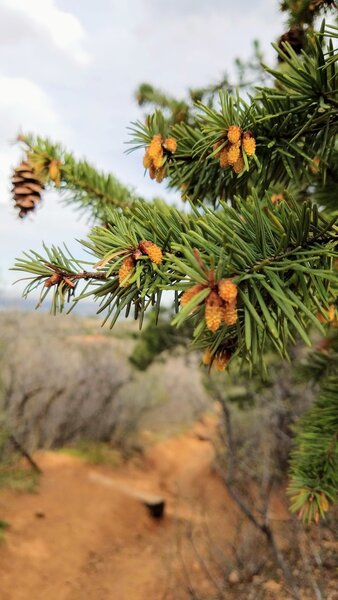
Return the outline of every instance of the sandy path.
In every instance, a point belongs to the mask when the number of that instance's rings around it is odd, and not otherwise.
[[[181,529],[192,523],[195,528],[208,505],[208,522],[216,537],[232,538],[236,512],[221,483],[211,470],[213,454],[211,445],[191,432],[178,438],[173,438],[152,446],[141,465],[132,464],[113,470],[106,467],[93,467],[73,457],[48,452],[39,454],[38,460],[44,472],[38,494],[18,494],[3,492],[0,497],[1,516],[12,524],[6,536],[6,543],[0,547],[0,600],[165,600],[187,598],[180,562],[177,558],[177,542]],[[94,471],[104,474],[131,486],[164,496],[167,503],[166,516],[159,522],[151,518],[142,504],[118,491],[109,489],[90,480],[89,473]],[[198,574],[202,587],[207,585],[202,574]],[[36,513],[43,513],[45,517],[38,517]]]

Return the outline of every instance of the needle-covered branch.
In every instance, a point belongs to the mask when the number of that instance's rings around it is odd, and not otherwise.
[[[305,26],[312,27],[316,17],[329,8],[335,8],[335,0],[282,0],[280,4],[282,11],[288,12],[288,18],[290,26],[296,26],[301,27]]]
[[[334,300],[334,282],[336,278],[332,265],[336,252],[338,228],[318,215],[317,207],[305,202],[301,207],[291,199],[274,205],[268,198],[259,202],[256,196],[243,203],[239,198],[236,210],[224,203],[218,211],[200,209],[188,215],[161,203],[156,204],[156,219],[153,206],[139,201],[123,214],[111,213],[108,227],[95,227],[83,245],[95,258],[96,275],[89,278],[89,291],[80,294],[77,300],[90,296],[100,301],[100,311],[106,311],[105,320],[110,319],[112,326],[121,313],[133,311],[141,324],[146,308],[156,305],[159,312],[163,291],[175,291],[179,311],[173,322],[178,326],[187,321],[194,326],[194,345],[209,350],[211,363],[222,352],[228,361],[236,355],[251,366],[264,368],[264,352],[271,346],[282,356],[287,356],[288,344],[300,336],[306,344],[311,345],[308,333],[310,325],[323,332],[328,309]],[[42,286],[42,300],[50,290],[54,292],[53,307],[63,308],[65,292],[69,293],[68,301],[73,301],[78,280],[85,279],[83,267],[75,269],[74,259],[66,257],[60,250],[54,249],[44,258],[34,253],[31,258],[18,261],[15,268],[35,274],[27,291]]]
[[[338,81],[337,62],[333,59],[336,55],[331,38],[326,44],[325,29],[316,36],[309,52],[298,55],[289,43],[283,43],[281,48],[275,47],[286,66],[282,69],[265,69],[275,78],[276,86],[257,89],[256,95],[247,102],[237,95],[233,96],[222,90],[219,97],[220,106],[217,110],[205,104],[197,103],[198,112],[194,122],[175,124],[169,134],[177,141],[177,150],[168,162],[166,174],[168,185],[181,191],[183,197],[195,201],[205,198],[214,204],[221,198],[233,199],[235,194],[246,195],[252,186],[265,189],[270,186],[292,186],[299,191],[306,191],[309,187],[326,184],[334,175],[337,160],[334,145],[338,129]],[[141,147],[148,148],[155,134],[165,137],[166,133],[161,128],[168,123],[157,111],[145,124],[135,123],[132,130],[134,149]],[[240,133],[237,137],[230,134],[235,126]]]
[[[92,217],[105,223],[107,216],[107,210],[112,207],[123,209],[132,204],[137,196],[126,186],[122,184],[111,174],[106,175],[98,171],[85,160],[76,160],[72,154],[64,149],[61,145],[53,143],[49,140],[39,137],[20,135],[19,139],[23,144],[25,155],[23,162],[15,170],[12,178],[14,197],[21,217],[37,207],[40,201],[43,188],[54,189],[58,190],[66,203],[76,205],[81,210],[90,212]]]
[[[324,381],[317,401],[297,424],[295,429],[296,435],[291,464],[291,481],[289,487],[289,492],[292,498],[292,510],[298,512],[304,521],[310,523],[314,521],[318,523],[319,519],[323,517],[332,503],[337,502],[338,442],[338,375],[333,375]]]
[[[25,258],[17,261],[14,270],[30,273],[36,275],[33,277],[26,277],[29,281],[23,293],[24,297],[27,297],[29,293],[39,288],[41,289],[40,298],[38,304],[39,307],[47,295],[50,289],[54,290],[51,308],[51,312],[55,314],[63,311],[65,303],[69,303],[76,298],[77,286],[81,280],[85,281],[104,280],[106,277],[105,273],[96,271],[92,272],[84,269],[84,264],[73,258],[65,246],[65,252],[60,248],[54,246],[49,250],[44,244],[45,257],[35,251],[25,252]]]

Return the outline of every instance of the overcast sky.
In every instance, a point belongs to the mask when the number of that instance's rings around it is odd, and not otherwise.
[[[130,184],[146,197],[159,194],[164,188],[144,177],[140,154],[124,155],[128,124],[143,115],[132,96],[139,82],[148,81],[175,95],[183,95],[188,87],[201,86],[218,81],[226,71],[231,73],[234,57],[250,57],[252,40],[260,38],[267,62],[274,63],[274,53],[269,44],[283,31],[282,16],[278,11],[278,0],[164,0],[33,0],[0,0],[0,290],[16,294],[21,293],[20,286],[10,287],[18,275],[9,271],[15,259],[28,249],[40,250],[42,242],[60,244],[64,241],[76,252],[74,238],[83,238],[88,230],[86,222],[73,209],[62,206],[55,193],[48,195],[43,208],[24,221],[18,221],[10,200],[10,170],[20,159],[20,150],[13,142],[19,130],[50,136],[54,141],[61,141],[79,157],[85,157],[100,169],[113,172],[124,183]]]

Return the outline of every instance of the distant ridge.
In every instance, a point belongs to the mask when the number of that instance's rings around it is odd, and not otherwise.
[[[25,312],[31,312],[35,311],[38,300],[37,298],[29,298],[25,299],[21,297],[1,292],[0,295],[0,311],[9,310],[15,310]],[[96,312],[100,306],[93,302],[86,302],[82,301],[77,304],[72,311],[72,314],[80,316],[86,316],[102,318],[102,314],[98,316]],[[37,309],[41,312],[49,312],[50,308],[50,303],[46,301]]]

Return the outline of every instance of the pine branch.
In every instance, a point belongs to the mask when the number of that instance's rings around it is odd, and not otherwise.
[[[334,172],[334,163],[330,160],[334,152],[334,141],[338,131],[338,76],[335,59],[336,51],[329,42],[326,52],[321,43],[323,32],[316,36],[312,51],[298,55],[287,42],[282,49],[275,46],[277,53],[285,62],[287,70],[265,68],[275,79],[277,88],[259,88],[248,106],[238,95],[234,97],[224,91],[219,95],[220,109],[216,110],[205,104],[197,103],[199,110],[194,122],[177,124],[171,128],[170,133],[177,141],[177,150],[167,164],[167,182],[169,186],[183,191],[183,195],[194,201],[206,199],[214,203],[221,198],[234,198],[235,194],[246,195],[252,186],[263,189],[279,184],[287,186],[291,179],[297,190],[305,190],[313,185],[326,183],[327,171]],[[232,126],[238,126],[244,134],[248,130],[256,141],[256,153],[248,154],[242,137],[240,155],[242,164],[235,168],[233,163],[222,163],[221,151],[229,147],[228,132]],[[165,120],[158,111],[146,124],[136,123],[132,130],[134,149],[148,146],[155,134],[167,135],[163,130]]]
[[[66,247],[64,252],[61,248],[53,247],[49,249],[44,245],[44,249],[46,253],[45,257],[33,251],[29,253],[25,253],[26,258],[17,261],[13,270],[32,273],[36,276],[24,278],[30,280],[22,294],[26,298],[29,294],[37,289],[41,289],[40,297],[37,307],[41,306],[42,303],[50,291],[53,290],[53,297],[50,311],[56,314],[63,311],[66,303],[74,302],[78,299],[76,295],[78,285],[81,280],[91,283],[96,280],[101,281],[106,278],[105,273],[82,270],[83,264],[74,259]]]
[[[291,482],[289,488],[289,493],[292,498],[291,510],[298,512],[303,521],[310,523],[314,521],[318,524],[319,518],[323,517],[332,503],[337,502],[338,478],[338,377],[336,373],[324,381],[318,399],[310,410],[298,423],[296,429],[295,447],[292,454],[291,465]]]
[[[280,4],[282,11],[288,12],[288,19],[290,26],[312,27],[316,17],[324,11],[326,12],[329,8],[336,9],[336,4],[334,0],[282,0]]]
[[[332,269],[332,258],[338,255],[336,250],[338,231],[336,227],[319,216],[315,207],[306,202],[301,208],[291,200],[275,206],[268,200],[261,205],[255,197],[239,202],[237,210],[222,202],[222,210],[187,215],[158,202],[154,221],[154,206],[137,202],[123,214],[112,212],[109,218],[109,227],[96,227],[82,244],[95,257],[97,273],[74,269],[74,260],[68,259],[60,249],[53,249],[45,259],[34,252],[30,258],[17,261],[15,269],[35,274],[26,292],[42,286],[42,300],[50,289],[54,289],[53,306],[64,307],[65,292],[70,293],[67,300],[72,301],[78,279],[88,279],[89,291],[77,297],[77,301],[91,295],[101,303],[99,311],[107,311],[105,320],[111,319],[111,327],[123,310],[128,315],[133,308],[142,325],[143,316],[148,307],[156,305],[160,311],[162,291],[169,290],[181,295],[181,309],[173,321],[177,327],[187,322],[194,328],[194,344],[198,347],[210,346],[214,355],[225,352],[232,356],[239,355],[244,362],[263,368],[263,355],[270,344],[283,357],[287,355],[287,347],[298,335],[310,346],[307,330],[311,324],[323,333],[325,329],[315,314],[324,315],[333,300],[335,275]],[[222,280],[231,281],[236,286],[237,306],[232,309],[232,322],[222,311],[227,309],[227,301],[222,299],[220,285]],[[215,298],[217,327],[209,322],[209,302]],[[185,302],[185,294],[189,294],[189,300]]]
[[[130,189],[122,184],[112,174],[106,175],[99,172],[85,161],[78,161],[59,144],[54,144],[50,140],[38,137],[20,135],[18,139],[24,143],[24,147],[27,163],[33,167],[36,178],[49,189],[54,188],[60,192],[65,203],[77,205],[81,211],[89,210],[93,218],[105,222],[107,217],[107,210],[111,207],[124,209],[132,204],[136,197]]]
[[[168,111],[168,121],[172,124],[188,120],[191,107],[183,100],[178,100],[164,93],[158,89],[147,83],[143,83],[138,88],[135,95],[138,102],[139,106],[150,106],[154,109],[160,109]]]
[[[338,362],[338,329],[337,331],[338,321],[334,311],[331,310],[326,316],[327,322],[330,322],[331,327],[326,337],[320,340],[313,351],[308,355],[305,363],[301,364],[298,370],[298,376],[303,380],[321,384],[329,377],[336,373]],[[332,304],[331,309],[335,308]]]

